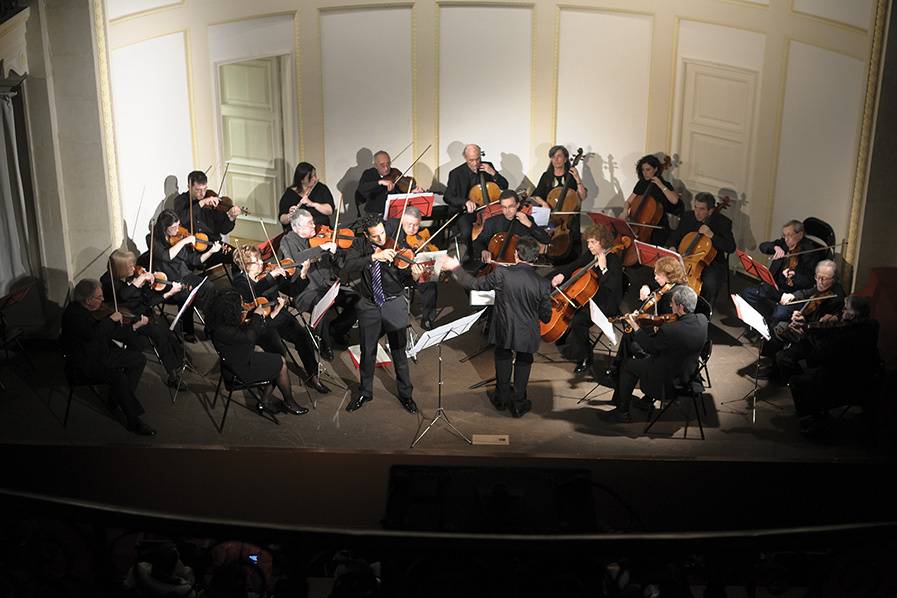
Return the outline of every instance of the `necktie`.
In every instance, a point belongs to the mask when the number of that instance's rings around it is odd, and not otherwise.
[[[371,266],[371,271],[372,275],[371,277],[374,302],[381,308],[385,302],[385,296],[383,291],[381,271],[381,263],[378,261],[374,261]]]

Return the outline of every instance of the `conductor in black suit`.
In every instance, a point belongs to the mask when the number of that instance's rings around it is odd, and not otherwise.
[[[702,284],[701,295],[712,307],[720,291],[726,280],[728,255],[736,250],[736,246],[732,230],[732,221],[720,212],[711,213],[716,206],[716,199],[711,193],[701,192],[694,197],[694,210],[684,214],[677,229],[670,234],[667,243],[677,252],[681,241],[689,232],[696,232],[710,238],[713,247],[717,252],[713,261],[702,270],[701,277]]]
[[[646,329],[640,329],[636,320],[630,316],[628,320],[634,331],[634,339],[649,356],[642,359],[629,358],[620,367],[619,379],[612,401],[617,406],[611,413],[615,420],[622,422],[631,422],[630,405],[634,388],[639,384],[644,394],[662,400],[667,388],[677,379],[688,380],[697,368],[699,355],[707,339],[708,321],[704,315],[694,313],[698,295],[690,287],[679,285],[671,291],[671,302],[674,314],[679,316],[677,320],[662,325],[656,335],[649,334]]]
[[[491,400],[498,410],[509,409],[513,417],[521,417],[531,409],[531,403],[527,398],[527,389],[533,358],[541,343],[539,321],[548,322],[551,316],[550,294],[552,289],[551,281],[537,274],[532,265],[540,254],[536,239],[525,237],[519,240],[516,251],[516,265],[500,267],[485,277],[475,278],[460,268],[457,260],[450,258],[444,262],[444,269],[452,270],[457,281],[467,289],[496,292],[494,317],[490,332],[490,340],[495,346],[496,393]],[[511,383],[514,352],[516,356],[513,368],[513,390]]]
[[[472,228],[475,217],[473,213],[477,207],[475,203],[468,200],[468,194],[471,188],[479,184],[479,176],[482,171],[486,181],[496,183],[503,191],[509,187],[508,181],[500,174],[496,170],[490,162],[483,162],[481,158],[481,148],[474,144],[467,144],[463,153],[466,162],[450,171],[444,196],[445,203],[456,208],[464,210],[462,214],[457,220],[457,224],[461,244],[470,249]]]

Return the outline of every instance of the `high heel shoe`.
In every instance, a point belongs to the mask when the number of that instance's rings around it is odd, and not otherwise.
[[[257,415],[263,416],[266,412],[272,415],[275,415],[281,412],[280,405],[273,404],[272,402],[267,402],[262,400],[258,400],[255,407]]]
[[[303,415],[309,412],[308,408],[300,406],[292,400],[288,400],[283,402],[283,407],[285,411],[294,415]]]

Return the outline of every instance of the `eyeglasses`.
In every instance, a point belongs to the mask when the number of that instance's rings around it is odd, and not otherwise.
[[[815,275],[815,280],[819,282],[824,282],[828,280],[830,280],[834,278],[833,276],[823,276]]]

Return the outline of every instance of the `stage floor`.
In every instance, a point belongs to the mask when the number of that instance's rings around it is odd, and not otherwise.
[[[216,429],[223,412],[221,399],[214,410],[208,408],[218,380],[214,354],[207,342],[188,345],[189,354],[201,375],[188,373],[189,392],[182,392],[173,405],[159,363],[150,361],[137,392],[147,411],[145,419],[159,434],[150,440],[125,431],[121,413],[111,414],[88,388],[78,388],[67,428],[62,426],[67,394],[60,356],[51,345],[31,344],[31,352],[38,371],[32,372],[19,360],[0,370],[0,378],[6,386],[0,406],[0,434],[4,443],[48,445],[117,445],[225,449],[239,447],[258,447],[348,451],[411,452],[451,455],[618,459],[773,461],[842,461],[879,459],[871,438],[865,436],[856,409],[837,422],[838,442],[820,444],[801,437],[788,389],[760,381],[755,422],[749,401],[741,400],[753,389],[753,379],[743,373],[756,359],[758,347],[737,339],[741,331],[727,302],[713,317],[711,331],[715,346],[709,364],[712,386],[704,396],[706,440],[701,440],[696,420],[692,417],[684,440],[685,415],[674,406],[646,437],[647,413],[633,408],[634,423],[616,424],[601,415],[610,408],[611,389],[599,387],[584,404],[578,401],[595,387],[593,375],[577,376],[554,345],[544,344],[535,359],[528,392],[534,410],[519,420],[490,406],[484,389],[469,390],[469,386],[494,375],[491,348],[462,364],[459,360],[485,347],[479,325],[462,337],[445,343],[443,354],[443,403],[452,422],[468,435],[508,435],[509,445],[468,445],[450,433],[442,421],[436,424],[415,449],[408,449],[419,430],[435,414],[437,385],[437,351],[430,348],[411,365],[414,397],[421,411],[415,416],[403,410],[395,396],[392,370],[377,369],[374,400],[352,414],[344,410],[350,396],[327,379],[332,393],[323,396],[311,391],[317,407],[304,416],[281,415],[277,425],[241,407],[246,398],[236,393],[222,435]],[[348,352],[340,352],[327,366],[341,385],[357,383],[357,373]],[[440,295],[440,306],[464,305],[463,293],[451,282]],[[445,323],[470,312],[466,305],[462,310],[443,306],[438,323]],[[300,403],[311,407],[309,395],[294,376],[294,394]],[[600,371],[607,353],[596,352],[596,371]]]

